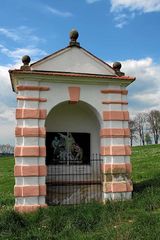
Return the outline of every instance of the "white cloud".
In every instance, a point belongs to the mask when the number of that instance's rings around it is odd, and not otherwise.
[[[2,35],[16,42],[27,42],[29,44],[36,44],[40,42],[44,42],[45,41],[44,39],[39,37],[34,34],[35,30],[26,26],[20,26],[18,27],[13,29],[1,27],[0,30],[0,35]]]
[[[123,13],[124,14],[118,14],[114,19],[116,23],[116,27],[121,28],[125,25],[127,24],[128,20],[127,15]]]
[[[14,143],[14,138],[15,120],[15,115],[16,101],[16,97],[12,90],[8,72],[9,66],[0,66],[0,79],[1,85],[0,104],[0,144],[5,144],[9,143],[13,145]]]
[[[10,107],[5,104],[1,103],[0,108],[0,121],[3,122],[3,120],[6,125],[6,121],[11,123],[15,123],[15,109],[14,107]],[[12,91],[11,89],[10,91]]]
[[[12,107],[15,106],[16,102],[15,96],[12,90],[12,86],[10,81],[9,74],[8,70],[12,68],[19,68],[19,66],[13,65],[15,66],[9,65],[5,66],[0,66],[0,84],[1,82],[0,89],[1,89],[0,96],[0,113],[2,117],[2,109],[4,112],[5,107],[4,106]]]
[[[4,28],[0,28],[0,34],[1,34],[7,37],[13,39],[11,40],[18,41],[19,39],[19,37],[17,33],[15,33],[15,31]]]
[[[13,41],[21,43],[22,47],[21,48],[17,48],[11,49],[5,46],[6,43],[3,40],[4,44],[0,44],[0,53],[1,53],[10,58],[9,62],[11,62],[10,60],[12,59],[14,62],[15,63],[20,60],[23,55],[29,55],[35,59],[46,55],[47,53],[39,48],[37,46],[39,42],[44,42],[45,40],[38,37],[34,34],[33,35],[34,30],[28,27],[24,26],[21,26],[14,29],[0,28],[0,35],[4,35],[6,38],[10,38]],[[27,42],[27,47],[26,45]]]
[[[12,58],[14,62],[15,62],[19,61],[22,57],[24,55],[28,55],[34,58],[36,58],[40,56],[43,56],[47,54],[46,52],[40,49],[33,46],[29,46],[25,48],[16,48],[15,50],[11,50],[7,48],[3,45],[0,44],[0,52],[6,56]]]
[[[113,15],[114,16],[115,26],[118,28],[122,28],[126,25],[127,25],[129,21],[135,18],[136,14],[143,13],[160,12],[160,0],[110,0],[111,8],[110,6],[110,11]],[[89,4],[92,4],[96,2],[103,1],[101,0],[87,0],[85,1]]]
[[[0,78],[1,86],[0,103],[0,118],[2,118],[2,110],[4,113],[4,109],[8,109],[7,108],[6,106],[11,107],[15,106],[16,102],[15,95],[12,90],[12,87],[10,79],[8,70],[12,68],[13,69],[17,68],[17,69],[21,66],[18,64],[14,65],[12,65],[0,66]],[[7,114],[3,115],[6,116],[6,115]]]
[[[0,28],[0,35],[5,37],[3,40],[3,44],[0,44],[0,54],[4,57],[2,58],[9,57],[8,61],[9,63],[13,62],[13,64],[4,65],[0,65],[0,84],[1,82],[0,91],[1,89],[0,96],[0,129],[1,127],[0,143],[7,143],[14,144],[14,140],[15,118],[16,100],[16,96],[12,89],[12,88],[9,76],[8,70],[18,68],[22,65],[20,60],[23,55],[30,55],[31,59],[34,60],[38,59],[43,56],[48,54],[46,52],[37,47],[38,43],[43,40],[33,34],[33,30],[25,26],[22,26],[15,29]],[[16,42],[23,43],[23,47],[20,48],[6,47],[5,38],[9,38],[11,40]],[[7,44],[11,47],[12,45]],[[26,45],[27,42],[27,47]]]
[[[11,122],[13,123],[7,121],[3,122],[5,121],[2,122],[0,119],[1,134],[0,139],[0,144],[10,144],[14,146],[15,140],[15,123]]]
[[[152,109],[158,109],[160,110],[159,100],[160,92],[160,64],[155,64],[152,59],[153,58],[146,58],[137,60],[131,59],[124,61],[121,62],[123,67],[122,70],[123,71],[128,75],[134,76],[136,77],[136,81],[130,85],[129,90],[129,100],[131,108],[130,109],[131,112],[135,111],[148,111]]]
[[[136,77],[139,79],[141,79],[142,83],[147,83],[151,84],[151,81],[157,88],[160,84],[160,68],[159,70],[160,64],[156,64],[154,63],[152,58],[148,57],[147,58],[136,60],[132,59],[126,60],[121,62],[124,70],[126,73],[127,74],[135,75],[136,73]]]
[[[1,87],[0,85],[1,90],[0,95],[0,103],[3,104],[3,102],[1,100],[2,96],[4,99],[4,96],[7,100],[13,96],[12,88],[10,79],[9,74],[9,69],[19,69],[21,65],[20,63],[17,63],[13,65],[12,64],[4,65],[0,65],[0,79]]]
[[[145,105],[146,105],[146,101],[150,103],[152,103],[153,106],[156,106],[151,108],[156,108],[158,107],[159,109],[159,102],[160,90],[159,90],[155,92],[151,92],[150,90],[145,90],[147,91],[137,93],[131,97],[133,98],[131,99],[135,99],[139,102],[141,102]]]
[[[9,77],[8,73],[9,65],[7,66],[0,66],[0,77],[1,87],[6,87],[7,86],[8,87],[10,83],[9,81]],[[3,94],[3,91],[1,91],[1,94]]]
[[[111,11],[122,11],[123,9],[127,9],[131,11],[140,11],[145,13],[152,12],[159,12],[160,10],[160,1],[158,0],[111,0]]]
[[[137,112],[141,112],[143,111],[147,112],[153,109],[157,109],[160,110],[159,98],[160,94],[160,63],[154,63],[152,58],[148,57],[147,58],[139,59],[138,60],[134,59],[129,59],[124,61],[120,61],[122,65],[122,67],[121,71],[126,73],[124,74],[126,75],[136,77],[136,80],[128,86],[129,93],[128,96],[129,106],[129,110],[131,114],[131,116],[134,116]],[[108,63],[112,66],[112,62]]]
[[[86,2],[90,4],[101,1],[102,0],[86,0]]]
[[[9,66],[0,66],[0,79],[1,85],[0,104],[0,127],[1,129],[0,144],[5,143],[9,143],[13,145],[14,143],[14,139],[15,119],[16,98],[16,95],[13,93],[9,77],[9,73],[8,72],[9,68],[11,68],[11,65],[7,65]]]
[[[62,17],[71,17],[74,15],[70,12],[66,11],[61,11],[52,7],[48,6],[46,6],[46,9],[51,13],[54,15]]]
[[[132,19],[136,16],[136,13],[142,13],[159,12],[160,10],[160,1],[158,0],[110,0],[111,4],[111,11],[114,15],[115,26],[119,28],[121,28],[125,25]],[[124,16],[125,14],[125,18]]]

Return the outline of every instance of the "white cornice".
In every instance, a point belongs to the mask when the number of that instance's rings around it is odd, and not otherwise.
[[[11,71],[10,74],[11,79],[14,92],[15,90],[16,92],[16,85],[17,85],[19,80],[24,81],[34,81],[41,82],[46,83],[44,82],[51,83],[62,83],[71,84],[94,85],[106,85],[110,84],[122,86],[128,86],[134,79],[133,80],[120,78],[113,78],[112,76],[110,79],[108,75],[105,79],[105,76],[102,77],[98,76],[67,76],[44,74],[37,73],[31,74],[31,72],[21,72]]]

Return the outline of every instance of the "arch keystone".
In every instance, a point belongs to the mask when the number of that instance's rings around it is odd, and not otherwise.
[[[77,103],[79,101],[80,97],[80,87],[68,87],[70,102],[71,103]]]

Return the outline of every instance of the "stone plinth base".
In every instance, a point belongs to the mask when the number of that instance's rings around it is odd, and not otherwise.
[[[34,205],[16,205],[14,206],[14,210],[21,213],[29,212],[33,212],[39,209],[40,208],[46,208],[47,206],[47,204],[43,204],[39,205],[40,204],[36,204]]]
[[[132,199],[132,192],[119,192],[115,193],[103,193],[103,202],[104,204],[108,202],[106,201],[114,201],[112,200],[119,201],[123,201]]]

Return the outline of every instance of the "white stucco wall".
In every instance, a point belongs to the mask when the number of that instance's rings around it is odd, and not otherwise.
[[[117,104],[102,104],[103,101],[111,100],[116,101],[127,101],[127,97],[126,95],[110,93],[111,94],[105,94],[101,93],[101,90],[113,89],[118,90],[123,90],[126,88],[114,83],[113,84],[109,83],[105,85],[91,84],[89,85],[78,83],[75,78],[75,84],[71,83],[57,82],[53,80],[53,82],[46,81],[45,83],[41,81],[24,81],[26,80],[19,81],[19,84],[25,85],[44,86],[49,87],[49,91],[21,91],[19,95],[24,96],[46,98],[47,102],[18,101],[18,108],[33,108],[46,109],[48,116],[46,121],[42,120],[30,119],[21,119],[17,120],[17,125],[24,127],[41,127],[46,126],[46,131],[57,132],[82,132],[91,133],[91,153],[99,153],[100,140],[99,136],[99,132],[101,128],[128,128],[128,121],[103,121],[103,111],[127,111],[127,105]],[[35,145],[35,141],[40,146],[44,146],[44,139],[40,141],[36,138],[22,138],[17,139],[16,143],[20,146]],[[80,87],[80,98],[78,103],[74,104],[69,104],[70,97],[68,87]],[[102,139],[102,145],[123,145],[128,143],[128,139],[119,139],[110,138],[106,140]]]
[[[56,54],[54,54],[49,57],[43,61],[35,63],[36,64],[32,65],[32,70],[54,71],[68,72],[89,73],[96,74],[115,75],[115,74],[114,70],[107,65],[83,49],[81,48],[73,47],[71,48],[67,48],[63,50]]]
[[[126,95],[116,94],[103,94],[102,95],[101,90],[106,89],[112,89],[121,90],[126,88],[121,86],[117,84],[95,85],[89,85],[79,84],[77,83],[75,78],[75,84],[63,83],[59,83],[55,82],[51,83],[49,82],[45,82],[45,86],[49,87],[50,90],[47,92],[40,92],[40,97],[45,98],[47,98],[47,102],[43,102],[39,103],[39,108],[43,109],[47,109],[48,114],[49,113],[51,109],[60,103],[71,100],[69,98],[69,94],[68,87],[79,87],[80,89],[80,101],[87,103],[89,108],[92,108],[100,122],[100,123],[104,122],[102,120],[102,115],[103,111],[123,111],[128,109],[125,105],[117,104],[102,104],[103,101],[109,100],[122,101],[126,101],[127,99]],[[40,81],[40,85],[44,86],[44,83]]]

